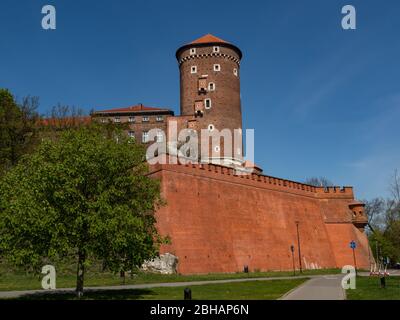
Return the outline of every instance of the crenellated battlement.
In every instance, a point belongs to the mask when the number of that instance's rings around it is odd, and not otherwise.
[[[152,171],[169,170],[183,172],[189,174],[199,175],[211,178],[216,178],[229,181],[229,182],[249,185],[261,188],[267,188],[287,192],[322,198],[353,198],[353,187],[316,187],[303,183],[271,176],[252,173],[246,173],[233,168],[211,163],[201,164],[179,164],[171,164],[161,165],[159,164],[152,166]]]
[[[338,196],[343,197],[347,197],[352,198],[354,197],[353,188],[353,187],[346,186],[342,187],[338,186],[334,186],[330,187],[316,187],[316,192],[321,198],[325,198],[338,197]]]

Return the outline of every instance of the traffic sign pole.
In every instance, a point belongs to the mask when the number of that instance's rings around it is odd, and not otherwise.
[[[356,256],[355,251],[356,247],[356,243],[354,240],[350,242],[350,248],[351,248],[353,252],[353,256],[355,271],[357,275],[357,267]]]
[[[353,250],[353,256],[355,269],[356,275],[357,273],[357,265],[355,252],[355,248],[351,249]]]

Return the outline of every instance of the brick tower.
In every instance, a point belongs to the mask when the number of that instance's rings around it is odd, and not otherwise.
[[[240,62],[242,54],[239,48],[232,44],[209,34],[179,48],[175,54],[178,61],[180,70],[180,108],[181,116],[193,116],[195,120],[190,127],[198,131],[199,140],[205,138],[199,134],[201,129],[206,129],[211,136],[218,137],[222,129],[229,129],[232,134],[232,148],[225,147],[226,137],[219,139],[220,145],[211,145],[212,138],[206,137],[210,140],[209,155],[209,162],[225,164],[241,164],[243,159],[242,140],[242,124],[240,90]],[[225,149],[230,151],[225,156]],[[236,133],[235,144],[234,137]]]

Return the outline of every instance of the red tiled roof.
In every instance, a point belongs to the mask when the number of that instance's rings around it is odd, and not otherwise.
[[[211,43],[224,43],[228,44],[230,43],[217,37],[211,34],[207,34],[197,39],[190,43],[193,44]]]
[[[217,37],[211,34],[207,34],[195,40],[180,47],[176,52],[176,56],[179,61],[179,53],[184,49],[193,46],[203,46],[209,44],[223,44],[234,49],[238,52],[240,60],[242,57],[242,53],[240,49],[238,47],[231,43]]]
[[[94,113],[116,113],[131,112],[150,111],[170,111],[169,109],[153,107],[148,107],[140,104],[138,105],[131,106],[129,107],[120,108],[116,108],[105,110],[97,111]]]

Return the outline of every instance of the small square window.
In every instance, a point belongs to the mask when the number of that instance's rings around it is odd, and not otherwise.
[[[208,84],[208,91],[215,91],[215,83],[211,82]]]
[[[120,123],[121,121],[120,117],[114,117],[114,122],[116,123]]]
[[[190,51],[190,55],[195,55],[196,53],[196,48],[191,48]]]
[[[158,122],[162,122],[163,120],[163,116],[156,116],[156,121]]]
[[[130,124],[131,123],[135,122],[135,117],[134,116],[130,116],[129,119]]]
[[[193,74],[197,73],[197,66],[191,66],[191,74]]]
[[[221,69],[221,68],[219,64],[214,64],[213,69],[215,71],[220,71]]]
[[[220,47],[218,46],[214,46],[213,49],[214,54],[215,53],[219,53],[220,51]]]
[[[159,131],[161,132],[157,132],[156,139],[157,142],[163,142],[164,140],[164,136],[163,132]]]
[[[147,116],[143,116],[142,118],[142,122],[148,122],[149,121],[149,117]]]

